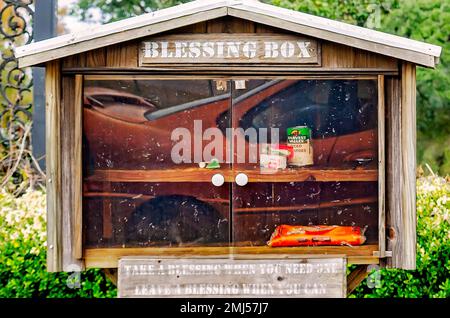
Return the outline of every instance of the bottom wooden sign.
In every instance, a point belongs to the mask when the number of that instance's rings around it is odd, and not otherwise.
[[[130,257],[121,259],[119,263],[118,284],[118,294],[119,298],[130,297],[184,297],[188,298],[211,297],[290,297],[307,298],[316,297],[320,298],[329,297],[339,298],[346,296],[346,260],[342,258],[275,259],[265,260],[243,259],[163,259]]]

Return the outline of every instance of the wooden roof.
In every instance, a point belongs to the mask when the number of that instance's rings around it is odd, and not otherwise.
[[[442,48],[438,46],[356,26],[283,8],[261,3],[255,0],[199,0],[161,10],[139,16],[100,26],[94,26],[80,32],[65,35],[19,47],[15,49],[15,54],[19,61],[19,67],[30,66],[118,43],[152,35],[188,25],[225,16],[231,16],[267,25],[365,50],[411,62],[420,65],[433,68],[438,63]]]

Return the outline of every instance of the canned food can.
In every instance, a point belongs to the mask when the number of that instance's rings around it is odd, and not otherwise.
[[[313,158],[312,137],[312,132],[310,128],[306,126],[287,127],[287,145],[293,147],[293,156],[289,159],[289,164],[295,166],[304,166],[313,164]]]

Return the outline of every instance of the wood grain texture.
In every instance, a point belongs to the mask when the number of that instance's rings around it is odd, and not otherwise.
[[[386,192],[386,226],[388,231],[387,250],[392,251],[393,257],[387,259],[386,265],[391,268],[402,267],[402,247],[403,243],[402,226],[403,213],[402,212],[402,182],[401,178],[402,168],[401,111],[401,92],[400,81],[398,78],[390,77],[386,79],[386,113],[387,118],[386,127],[386,186],[389,191]]]
[[[353,69],[363,69],[368,68],[396,70],[398,68],[397,59],[390,57],[358,49],[340,44],[327,41],[322,41],[321,51],[322,50],[322,68]]]
[[[401,111],[401,132],[402,154],[401,152],[402,164],[401,178],[402,180],[402,194],[401,198],[402,206],[402,233],[399,234],[404,236],[401,253],[402,257],[401,267],[404,269],[410,269],[412,270],[416,268],[416,177],[416,66],[410,63],[402,63],[402,80]]]
[[[348,275],[347,280],[347,294],[351,294],[361,283],[368,275],[369,274],[367,270],[368,266],[366,265],[359,265]]]
[[[73,122],[74,128],[72,167],[71,167],[73,175],[73,224],[72,228],[73,234],[73,257],[77,259],[82,259],[82,206],[82,198],[83,194],[82,187],[82,137],[83,131],[82,131],[83,91],[83,75],[75,75],[75,95],[73,109],[74,115]]]
[[[189,25],[176,29],[171,30],[163,34],[171,34],[190,33],[207,33],[207,27],[208,21],[204,21],[202,22],[197,23],[190,25]]]
[[[62,205],[63,261],[61,271],[72,271],[83,268],[83,262],[80,260],[82,256],[82,219],[81,221],[82,207],[81,202],[82,198],[81,151],[81,116],[82,108],[75,105],[81,105],[82,101],[82,78],[79,76],[62,76],[62,83],[61,126],[61,147],[60,149],[62,173],[62,185],[61,189]]]
[[[356,205],[375,203],[378,201],[378,197],[368,197],[353,199],[342,200],[338,202],[334,201],[329,202],[325,201],[315,204],[308,204],[284,206],[262,207],[233,208],[233,212],[253,213],[257,213],[261,212],[266,213],[272,211],[292,211],[309,210],[314,209]],[[125,198],[132,199],[136,197],[137,194],[110,192],[86,192],[82,195],[89,198],[96,197],[102,197],[105,203],[106,198]],[[229,200],[213,198],[203,198],[200,200],[211,203],[216,203],[229,204]],[[156,197],[149,195],[141,195],[139,198],[146,201]],[[104,220],[108,216],[103,215]]]
[[[367,70],[376,70],[383,72],[398,72],[398,60],[394,58],[354,48],[340,44],[327,41],[322,41],[320,54],[322,66],[312,70],[313,72],[331,70],[341,71],[344,70],[352,70],[356,71]],[[223,25],[233,25],[234,32],[241,34],[246,33],[269,34],[289,36],[297,37],[301,35],[288,31],[257,23],[255,23],[254,28],[249,28],[245,21],[234,17],[227,22],[222,19],[217,19],[205,22],[189,25],[185,27],[172,30],[159,36],[163,38],[167,36],[169,38],[175,35],[186,34],[194,34],[207,36],[207,24],[211,26],[210,30],[216,30],[216,32],[227,32],[227,28]],[[138,62],[139,48],[141,44],[141,40],[134,40],[112,45],[111,45],[104,50],[106,58],[106,62],[105,69],[110,68],[116,69],[133,68],[142,71],[152,71],[147,68],[138,68]],[[81,53],[63,59],[63,69],[80,68],[88,68],[87,58],[90,53]],[[228,66],[222,69],[219,65],[213,67],[202,65],[202,69],[206,71],[211,70],[224,71],[244,71],[241,66],[231,66],[231,70]],[[308,71],[305,66],[296,67],[292,65],[283,67],[280,71],[287,71],[290,69],[300,71]],[[273,67],[268,68],[267,65],[259,65],[257,69],[249,68],[259,72],[276,71]],[[182,71],[186,71],[186,67],[182,67],[174,65],[166,65],[170,68],[173,67]],[[191,69],[199,71],[198,65],[194,65]],[[98,67],[95,69],[102,69],[102,67]],[[237,27],[242,23],[242,27]],[[229,35],[232,33],[223,33]],[[99,51],[98,49],[91,52]],[[92,65],[92,61],[88,64]]]
[[[386,217],[385,210],[385,145],[385,84],[383,75],[379,75],[378,78],[378,217],[379,215],[378,224],[378,229],[379,251],[381,256],[384,256],[386,248],[386,238],[385,221]]]
[[[211,182],[212,175],[219,173],[223,175],[226,182],[234,182],[235,176],[239,173],[245,173],[248,177],[250,182],[292,182],[315,181],[321,182],[340,181],[378,181],[378,173],[377,169],[351,169],[347,170],[333,169],[323,169],[305,168],[281,170],[274,174],[261,174],[258,169],[253,169],[249,170],[241,169],[234,171],[227,169],[213,169],[188,168],[184,169],[144,170],[97,170],[85,180],[92,181],[125,182]]]
[[[344,246],[316,247],[294,247],[272,248],[266,246],[244,247],[184,247],[162,248],[112,248],[84,249],[84,255],[86,268],[117,268],[119,259],[123,257],[130,256],[179,257],[205,257],[228,258],[232,254],[234,259],[256,258],[259,257],[265,259],[270,258],[281,259],[288,258],[309,257],[314,256],[319,257],[346,256],[349,264],[379,264],[379,259],[373,256],[373,252],[378,250],[378,245],[363,245],[349,248]]]
[[[121,68],[138,67],[138,63],[139,47],[138,43],[135,41],[130,41],[121,44],[117,44],[106,48],[106,66],[109,67]]]
[[[84,53],[86,56],[86,62],[85,66],[88,67],[103,67],[107,66],[106,63],[106,49],[104,48],[99,48],[99,49],[88,51]]]
[[[373,72],[383,72],[398,73],[398,60],[393,58],[329,42],[323,41],[320,48],[321,67],[304,65],[286,65],[282,67],[277,67],[265,64],[261,64],[256,67],[252,66],[245,69],[241,66],[232,64],[227,66],[213,65],[202,65],[200,70],[198,65],[192,65],[190,69],[197,72],[204,71],[225,71],[229,72],[250,71],[254,72],[283,71],[319,72],[336,71]],[[63,59],[63,70],[79,68],[102,70],[125,70],[129,71],[133,69],[138,72],[144,72],[153,71],[153,69],[148,67],[138,67],[138,56],[140,52],[141,41],[129,41],[124,43],[110,46],[105,50],[106,58],[106,63],[105,67],[87,67],[86,60],[86,54],[80,54],[68,57]],[[165,64],[160,64],[160,71],[167,72],[171,69],[182,71],[190,70],[188,64],[181,65]],[[299,37],[297,34],[283,33],[272,33],[275,35]],[[171,34],[168,38],[182,34],[181,32],[176,34]]]
[[[187,297],[191,298],[214,297],[244,298],[249,297],[279,297],[302,298],[320,297],[325,298],[344,298],[346,294],[346,258],[325,258],[321,259],[313,258],[274,260],[249,259],[245,260],[227,259],[184,259],[128,257],[120,260],[119,265],[118,298],[135,297]],[[205,286],[215,286],[219,288],[209,288]]]
[[[85,68],[86,66],[86,54],[84,53],[80,53],[78,54],[72,55],[62,58],[61,61],[62,69],[71,68]]]
[[[239,19],[234,17],[229,16],[225,16],[214,20],[207,21],[207,29],[206,33],[255,33],[255,23],[251,21]]]
[[[367,204],[372,203],[376,203],[379,199],[376,197],[366,197],[364,198],[354,198],[346,200],[339,200],[339,202],[333,201],[328,202],[326,201],[321,201],[320,203],[312,204],[293,205],[287,206],[273,206],[259,207],[237,208],[233,208],[233,212],[251,213],[268,213],[272,211],[295,211],[310,210],[319,209],[332,208],[346,206]]]
[[[288,32],[278,28],[272,27],[271,26],[258,23],[255,23],[255,32],[258,33],[288,33]]]
[[[315,39],[294,35],[253,33],[241,33],[237,34],[225,33],[209,33],[207,34],[185,34],[169,35],[158,37],[152,37],[144,39],[140,45],[139,66],[150,66],[154,64],[228,64],[226,63],[237,64],[246,63],[258,67],[256,63],[269,64],[295,64],[320,65],[320,47],[318,43]],[[185,54],[176,55],[175,42],[187,44],[184,50]],[[246,51],[246,45],[249,43],[255,44],[255,49],[254,56],[245,56]],[[267,57],[266,50],[266,43],[274,43],[274,51],[270,53],[274,57]],[[148,56],[145,55],[145,48],[148,43],[156,43],[157,47],[150,50]],[[166,42],[168,53],[166,57],[162,57],[162,42]],[[190,46],[192,44],[200,45],[195,48],[198,51],[191,51]],[[212,50],[214,54],[212,54],[208,51],[204,51],[203,46],[208,45],[207,50]],[[235,52],[228,50],[229,45],[238,50]],[[291,46],[290,50],[284,49],[287,42]],[[219,53],[218,42],[222,45],[222,53]],[[151,57],[154,52],[159,54],[155,57]],[[306,47],[299,48],[300,43]],[[248,45],[247,50],[249,50],[253,47]]]
[[[74,231],[73,226],[73,215],[74,211],[72,203],[74,199],[73,196],[72,164],[74,144],[74,112],[75,90],[75,76],[62,76],[62,92],[61,115],[61,123],[64,123],[61,128],[61,146],[60,150],[62,173],[61,197],[62,201],[62,222],[63,242],[63,258],[62,271],[75,261],[73,246]]]
[[[62,251],[63,245],[62,228],[62,224],[61,177],[61,138],[60,133],[61,129],[60,106],[61,91],[60,64],[58,60],[46,63],[46,76],[45,80],[46,90],[46,167],[47,177],[46,181],[47,205],[47,272],[56,272],[62,270]]]

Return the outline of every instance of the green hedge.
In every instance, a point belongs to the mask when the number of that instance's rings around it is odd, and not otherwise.
[[[364,297],[368,298],[383,297],[409,297],[413,298],[420,297],[450,297],[450,183],[443,178],[435,177],[424,177],[417,180],[417,214],[418,218],[417,229],[417,269],[412,271],[384,269],[375,275],[380,278],[376,288],[369,289],[365,280],[350,297]]]
[[[45,200],[45,194],[40,191],[28,191],[18,199],[4,191],[0,195],[0,297],[54,297],[58,298],[81,297],[116,297],[116,287],[106,279],[100,270],[89,270],[82,273],[80,279],[71,280],[68,273],[47,273],[46,268]],[[68,288],[69,282],[73,284],[78,281],[81,288]]]
[[[46,246],[45,225],[45,194],[40,191],[28,191],[18,199],[3,191],[0,195],[0,297],[116,297],[116,289],[99,270],[91,270],[81,273],[80,288],[71,289],[67,286],[69,275],[65,273],[47,273],[45,263]],[[450,183],[443,178],[428,177],[419,179],[417,183],[418,240],[417,271],[381,270],[378,274],[380,279],[376,288],[369,288],[364,281],[350,297],[450,297]]]

